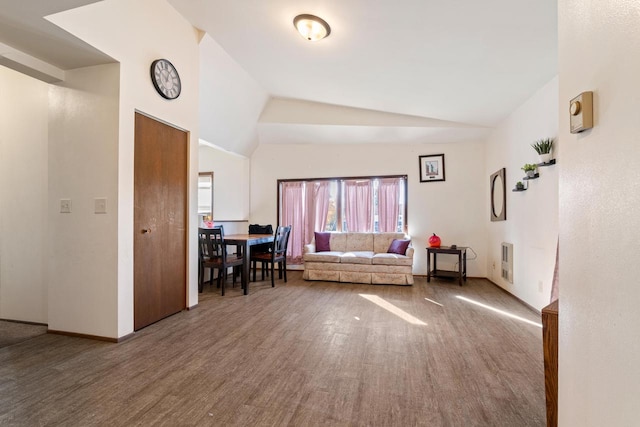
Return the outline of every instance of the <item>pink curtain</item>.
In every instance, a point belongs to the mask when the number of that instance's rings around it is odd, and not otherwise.
[[[313,239],[315,231],[325,231],[327,217],[329,206],[329,187],[330,183],[327,181],[317,181],[315,182],[307,182],[305,190],[306,203],[307,207],[306,211],[305,234],[305,244],[311,243]]]
[[[378,189],[378,227],[380,232],[396,232],[398,227],[398,220],[400,203],[400,178],[389,178],[385,179],[380,179]]]
[[[304,207],[304,182],[286,182],[282,184],[282,200],[281,225],[292,225],[289,241],[287,255],[289,261],[293,264],[301,263],[303,254],[305,222]]]
[[[347,231],[352,232],[373,232],[373,211],[372,209],[373,201],[372,180],[363,181],[351,180],[345,180],[344,184],[345,216]]]

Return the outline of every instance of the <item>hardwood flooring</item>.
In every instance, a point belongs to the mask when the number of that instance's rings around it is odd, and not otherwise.
[[[30,324],[4,320],[0,320],[0,348],[16,344],[27,340],[39,335],[45,334],[47,331],[47,325]]]
[[[545,405],[541,328],[470,303],[457,297],[462,296],[539,323],[539,316],[484,279],[469,279],[463,288],[452,282],[417,278],[413,287],[359,285],[302,281],[300,272],[290,272],[288,284],[278,281],[273,289],[268,281],[252,283],[250,296],[243,296],[238,284],[222,298],[215,287],[206,286],[196,310],[184,311],[141,330],[130,339],[118,344],[47,334],[0,350],[0,425],[129,426],[134,425],[303,426],[545,426]]]

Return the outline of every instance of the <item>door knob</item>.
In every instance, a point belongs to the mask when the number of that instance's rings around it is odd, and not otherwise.
[[[147,234],[151,233],[151,229],[142,229],[142,234]]]

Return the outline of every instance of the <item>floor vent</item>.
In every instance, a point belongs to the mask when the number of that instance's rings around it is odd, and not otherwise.
[[[513,283],[513,244],[502,242],[501,261],[501,277],[506,280],[510,283]]]

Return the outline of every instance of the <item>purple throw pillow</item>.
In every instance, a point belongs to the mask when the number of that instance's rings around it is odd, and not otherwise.
[[[330,251],[330,239],[331,233],[327,232],[315,232],[315,238],[316,252]]]
[[[403,255],[405,255],[407,249],[410,243],[410,240],[404,240],[394,239],[390,245],[388,249],[387,253],[393,253]]]

